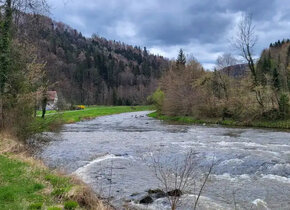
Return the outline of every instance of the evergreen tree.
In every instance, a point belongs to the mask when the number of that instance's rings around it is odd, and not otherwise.
[[[186,62],[186,57],[183,51],[183,49],[180,49],[177,60],[176,61],[177,66],[185,66]]]
[[[221,92],[219,78],[219,74],[218,76],[219,72],[215,69],[214,70],[211,84],[213,92],[216,97],[220,99],[221,97]]]
[[[276,90],[280,90],[281,86],[279,78],[279,73],[277,69],[278,68],[274,68],[273,73],[273,78],[272,76],[273,82],[273,86]]]
[[[3,20],[1,18],[0,27],[1,31],[0,42],[0,115],[1,113],[0,120],[1,120],[0,125],[2,127],[4,127],[4,106],[3,108],[4,102],[5,87],[9,77],[8,74],[12,72],[9,72],[10,64],[11,60],[10,59],[11,36],[12,14],[12,4],[11,0],[7,0],[4,6],[5,10]]]
[[[143,53],[144,57],[147,57],[148,56],[148,52],[146,47],[144,47],[144,49]]]

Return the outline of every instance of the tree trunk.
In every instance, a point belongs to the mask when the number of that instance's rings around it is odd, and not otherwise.
[[[4,116],[3,103],[3,99],[1,95],[0,97],[0,129],[1,131],[4,127]]]
[[[46,110],[47,102],[47,98],[46,95],[43,99],[42,104],[42,118],[44,119],[45,118]]]

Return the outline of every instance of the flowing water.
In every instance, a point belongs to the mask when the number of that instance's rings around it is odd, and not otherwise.
[[[147,206],[138,204],[138,200],[145,195],[147,190],[161,187],[152,167],[152,157],[161,157],[165,167],[173,167],[177,160],[181,160],[189,150],[193,150],[197,170],[206,172],[214,161],[213,171],[207,183],[199,203],[200,209],[234,209],[235,204],[237,209],[290,209],[290,132],[257,129],[227,128],[218,126],[170,125],[146,116],[150,112],[135,112],[101,117],[88,121],[68,125],[58,134],[50,134],[53,140],[43,148],[40,156],[49,166],[64,170],[68,173],[76,174],[87,183],[98,193],[106,197],[110,197],[113,204],[119,208],[126,202],[128,206],[140,209],[165,209],[169,208],[166,198],[155,199],[153,203]],[[195,197],[193,192],[189,191],[181,199],[180,209],[192,209]],[[202,179],[195,177],[197,181]]]

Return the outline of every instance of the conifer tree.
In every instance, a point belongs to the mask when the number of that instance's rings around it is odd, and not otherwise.
[[[186,57],[183,51],[183,49],[180,49],[177,60],[176,61],[177,66],[185,66],[186,62]]]
[[[279,78],[279,73],[277,69],[278,68],[274,68],[273,73],[273,86],[276,90],[280,90],[281,86]]]
[[[2,128],[4,125],[4,120],[3,122],[4,116],[4,107],[3,109],[4,101],[3,103],[4,98],[5,88],[8,77],[10,60],[10,53],[11,38],[10,34],[12,22],[12,4],[11,0],[7,0],[4,5],[5,11],[2,19],[0,23],[1,23],[0,27],[1,31],[0,42],[0,110],[1,114],[0,119],[1,120],[0,125]]]

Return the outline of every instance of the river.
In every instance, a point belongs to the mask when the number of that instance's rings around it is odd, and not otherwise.
[[[145,195],[147,190],[163,187],[156,177],[152,165],[152,159],[160,156],[166,168],[174,167],[175,160],[181,160],[188,151],[193,151],[197,170],[205,173],[214,161],[214,168],[206,185],[199,203],[199,209],[234,209],[235,205],[237,209],[290,209],[290,133],[286,132],[262,129],[228,128],[217,126],[171,125],[146,116],[149,112],[144,111],[100,117],[89,121],[85,121],[73,124],[65,125],[61,132],[57,134],[50,134],[52,141],[42,149],[40,156],[49,167],[60,169],[78,176],[85,182],[91,186],[95,192],[110,198],[112,203],[119,208],[125,204],[130,207],[138,209],[167,209],[169,206],[166,198],[155,199],[153,203],[148,205],[138,204],[138,200]],[[188,190],[181,198],[179,209],[192,209],[194,198],[194,192]],[[198,181],[203,177],[193,177]]]

